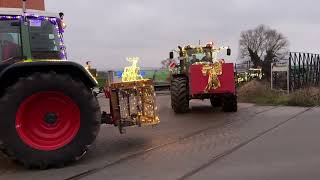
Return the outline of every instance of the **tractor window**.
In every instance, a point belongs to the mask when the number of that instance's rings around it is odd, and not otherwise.
[[[59,33],[54,23],[47,20],[44,20],[30,19],[30,28],[29,26],[30,34],[30,40],[32,55],[33,59],[61,59],[61,52],[62,46],[61,48],[60,42]]]
[[[22,54],[21,45],[20,28],[19,21],[15,20],[1,20],[0,23],[0,61],[1,63],[6,62],[17,59],[17,58],[21,58]]]
[[[201,62],[205,55],[202,51],[199,50],[201,49],[197,49],[194,48],[190,49],[185,50],[187,51],[187,55],[188,61],[192,64],[196,62]]]

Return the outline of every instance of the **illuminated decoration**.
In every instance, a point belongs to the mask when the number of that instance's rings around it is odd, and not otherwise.
[[[249,70],[249,74],[250,78],[259,78],[261,80],[263,76],[262,69],[260,68],[250,68]]]
[[[137,125],[139,126],[154,125],[158,124],[160,122],[159,117],[157,113],[157,108],[155,98],[155,92],[153,82],[152,80],[140,80],[138,81],[124,82],[111,84],[111,99],[112,109],[113,115],[117,118],[119,127],[120,128]]]
[[[98,84],[97,77],[98,79],[98,74],[97,69],[92,68],[90,62],[91,64],[91,61],[87,61],[85,66],[84,66],[89,75],[94,79],[97,84]]]
[[[61,21],[60,19],[53,17],[39,16],[36,14],[34,14],[26,13],[25,16],[31,19],[35,19],[43,21],[46,21],[44,20],[51,22],[55,27],[58,33],[58,35],[60,42],[60,48],[61,55],[60,55],[62,60],[67,59],[66,51],[65,45],[63,39],[63,29],[59,28],[59,21]],[[21,20],[22,18],[22,16],[18,15],[0,15],[0,20]]]
[[[222,75],[222,66],[223,62],[221,61],[210,64],[203,64],[202,71],[203,75],[205,76],[209,76],[208,78],[208,82],[206,87],[205,88],[205,92],[208,92],[214,89],[221,87],[221,84],[219,79],[218,76]]]
[[[187,58],[188,56],[187,51],[191,49],[194,49],[194,54],[204,54],[205,52],[204,48],[211,48],[212,56],[212,61],[215,62],[219,62],[218,55],[222,50],[227,50],[229,47],[222,46],[217,48],[215,47],[213,42],[209,42],[206,46],[202,46],[198,45],[196,46],[188,45],[182,48],[182,51],[183,57]],[[181,51],[178,49],[172,51],[179,53]]]
[[[59,24],[57,20],[57,18],[51,18],[49,19],[52,24],[54,24],[58,33],[58,36],[60,40],[61,55],[61,59],[67,59],[66,50],[65,43],[64,45],[63,35],[62,35],[64,31],[63,29],[59,28]],[[45,19],[47,18],[45,17],[44,17]],[[41,17],[40,18],[41,20]]]
[[[206,46],[209,47],[213,47],[214,43],[212,42],[208,42]]]
[[[88,74],[89,76],[90,74],[90,77],[94,80],[96,84],[99,84],[97,80],[97,75],[95,76],[96,75],[91,73],[93,72],[91,72],[87,69],[85,68]],[[61,61],[60,59],[59,61]]]
[[[238,78],[237,79],[237,83],[241,83],[245,81],[245,79],[241,77],[240,77]]]
[[[7,16],[0,16],[0,20],[16,20],[21,19],[21,16],[11,16],[5,15]]]
[[[119,126],[120,132],[122,132],[123,127],[130,126],[140,126],[155,125],[160,122],[157,110],[154,85],[153,81],[148,79],[143,79],[140,73],[140,69],[137,65],[139,58],[137,57],[131,57],[126,59],[133,64],[125,68],[122,77],[122,82],[116,83],[112,83],[109,88],[111,93],[111,108],[115,123]]]
[[[213,46],[212,52],[212,56],[213,62],[215,62],[219,61],[218,58],[218,54],[223,50],[229,49],[227,48],[229,47],[224,47],[214,48]]]
[[[62,20],[61,21],[61,25],[62,29],[66,29],[67,27],[66,23]]]
[[[131,62],[133,64],[130,66],[125,68],[123,73],[122,76],[122,82],[126,82],[142,80],[143,79],[141,75],[140,74],[140,69],[137,65],[138,61],[139,61],[139,57],[131,57],[127,58],[127,61]]]

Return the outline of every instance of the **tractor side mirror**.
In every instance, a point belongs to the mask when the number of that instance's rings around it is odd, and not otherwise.
[[[229,47],[227,50],[227,56],[231,56],[231,49]]]
[[[170,52],[169,54],[169,58],[172,59],[174,59],[174,52]]]

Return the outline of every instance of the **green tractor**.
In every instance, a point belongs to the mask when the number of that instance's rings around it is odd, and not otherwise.
[[[83,66],[67,60],[63,37],[64,26],[63,19],[63,13],[53,14],[40,11],[29,13],[24,9],[2,9],[0,11],[0,113],[1,117],[0,126],[0,149],[12,159],[21,163],[27,167],[44,168],[51,166],[62,166],[70,162],[81,158],[86,152],[95,139],[99,131],[101,122],[101,115],[99,103],[91,91],[97,84],[95,79]]]

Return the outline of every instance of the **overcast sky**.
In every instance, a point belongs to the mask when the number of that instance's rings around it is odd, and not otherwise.
[[[110,69],[121,68],[127,65],[125,57],[132,56],[141,56],[141,67],[158,67],[162,59],[168,58],[168,52],[180,44],[197,44],[199,40],[204,42],[212,41],[219,45],[229,45],[233,50],[233,55],[228,58],[230,62],[238,60],[238,42],[241,31],[256,27],[261,24],[265,24],[283,33],[290,40],[290,50],[307,52],[320,53],[320,1],[312,0],[225,0],[219,1],[215,0],[46,0],[46,10],[56,12],[64,11],[65,15],[65,21],[68,25],[65,35],[69,59],[83,64],[85,61],[89,60],[100,69]]]

